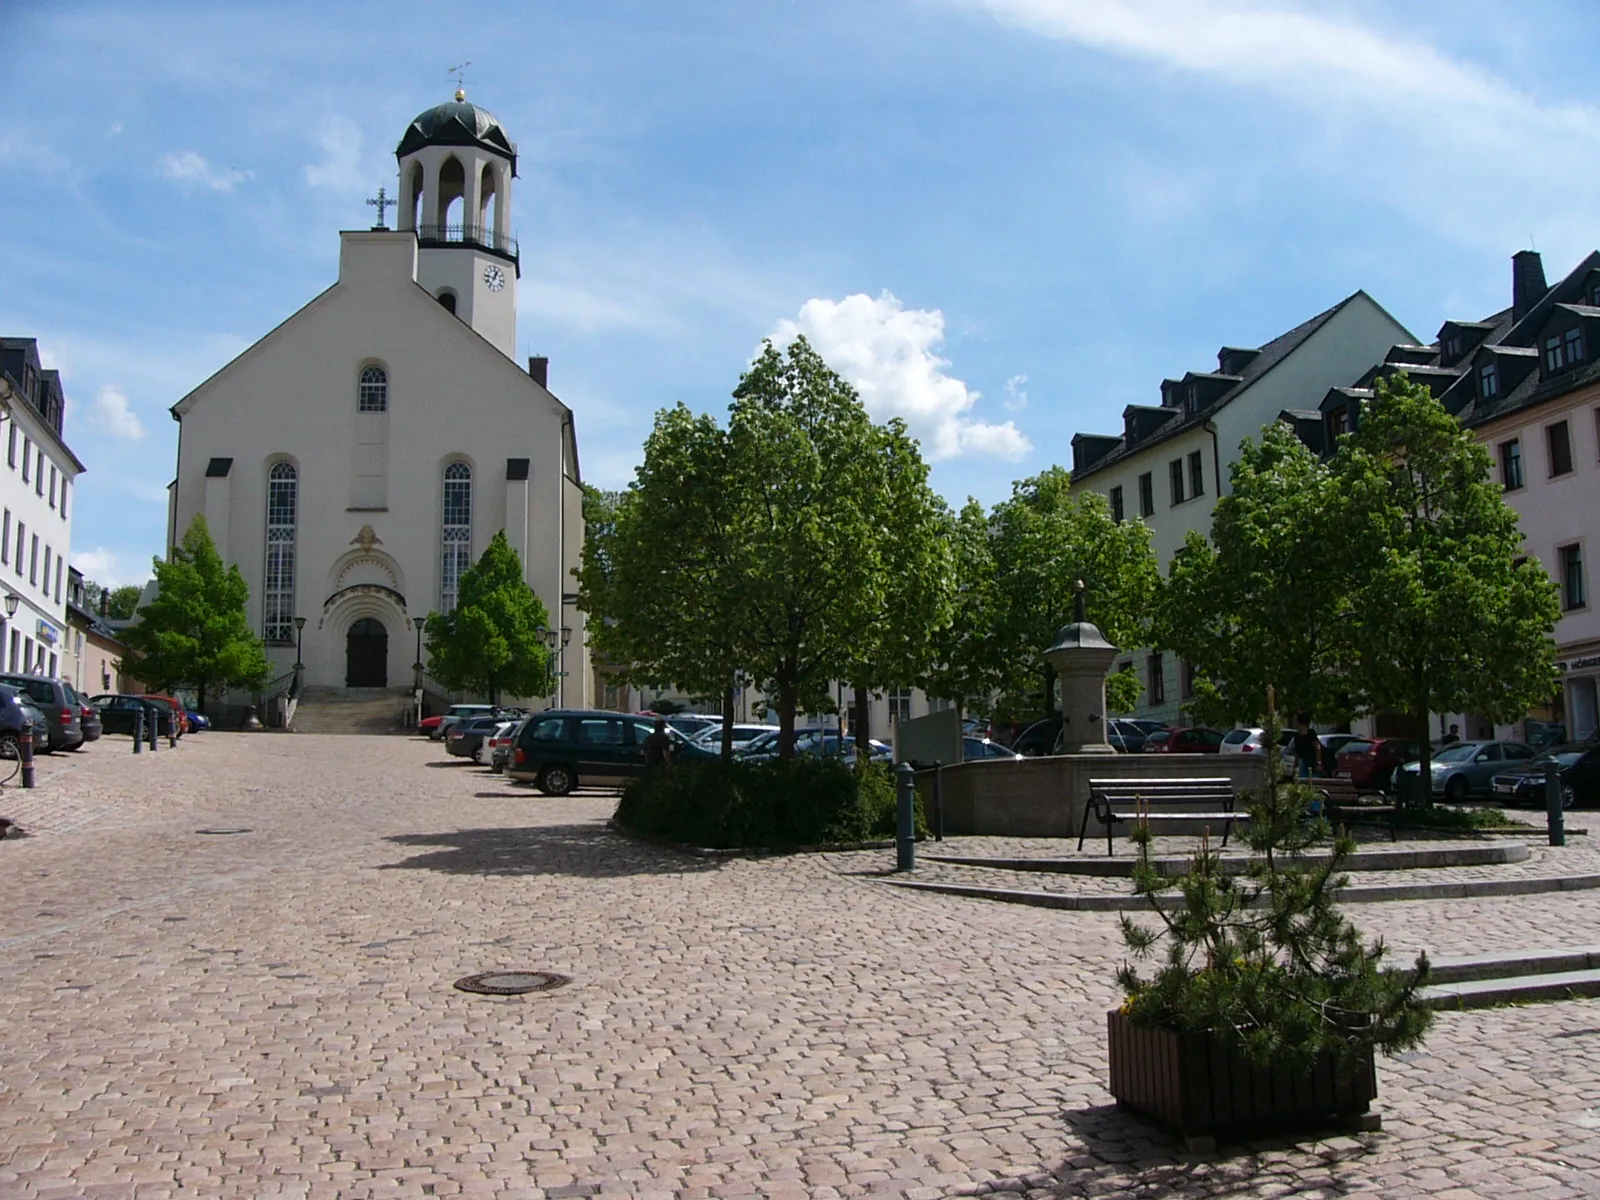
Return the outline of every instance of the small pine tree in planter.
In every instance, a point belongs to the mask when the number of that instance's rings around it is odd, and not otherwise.
[[[1165,942],[1165,962],[1147,978],[1128,962],[1117,974],[1126,1002],[1109,1016],[1111,1089],[1118,1101],[1176,1128],[1197,1149],[1213,1147],[1216,1133],[1241,1134],[1337,1119],[1377,1129],[1377,1118],[1365,1115],[1375,1094],[1374,1050],[1394,1054],[1421,1043],[1433,1015],[1417,996],[1428,975],[1427,957],[1419,955],[1414,971],[1386,971],[1384,942],[1367,943],[1334,904],[1332,892],[1347,881],[1340,870],[1355,841],[1311,811],[1320,796],[1312,787],[1283,780],[1277,749],[1280,728],[1269,689],[1266,726],[1267,786],[1248,796],[1250,864],[1242,874],[1228,872],[1206,836],[1186,875],[1162,876],[1152,863],[1150,829],[1141,822],[1130,835],[1138,847],[1134,889],[1149,899],[1164,928],[1150,929],[1124,916],[1121,929],[1133,960],[1149,960]]]

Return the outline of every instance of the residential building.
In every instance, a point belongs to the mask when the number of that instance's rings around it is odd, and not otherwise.
[[[9,610],[11,597],[17,598],[15,615],[8,618],[1,609],[0,660],[7,671],[59,676],[66,638],[65,577],[70,554],[76,480],[85,468],[65,442],[62,431],[65,399],[58,371],[43,368],[35,338],[0,337],[0,441],[5,453],[0,468],[0,589]]]
[[[1363,377],[1396,343],[1415,344],[1415,336],[1362,290],[1257,348],[1222,347],[1215,370],[1193,371],[1161,381],[1159,405],[1126,407],[1121,435],[1076,434],[1073,438],[1073,491],[1094,490],[1106,495],[1114,516],[1143,520],[1151,529],[1154,548],[1163,573],[1190,530],[1208,534],[1216,500],[1228,486],[1229,473],[1245,438],[1259,438],[1262,429],[1286,411],[1304,413],[1332,388]],[[1185,701],[1193,696],[1193,674],[1181,660],[1156,648],[1129,649],[1116,668],[1138,670],[1143,689],[1136,715],[1172,721],[1181,720]]]
[[[98,613],[85,600],[83,575],[75,568],[69,567],[65,609],[67,632],[61,674],[78,692],[86,697],[101,693],[123,691],[126,682],[121,663],[128,649],[104,619],[103,603],[105,596],[102,592],[102,609]]]

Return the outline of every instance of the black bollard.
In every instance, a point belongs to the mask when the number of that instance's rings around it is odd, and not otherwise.
[[[159,723],[156,711],[152,708],[147,711],[147,723],[148,745],[151,752],[155,752],[158,748]]]
[[[901,763],[897,770],[897,871],[910,871],[915,870],[914,771],[909,763]]]
[[[934,764],[933,783],[933,835],[935,841],[942,842],[944,835],[944,816],[942,800],[942,763],[936,759]]]
[[[175,748],[178,743],[178,716],[176,712],[165,713],[168,723],[168,744],[169,748]]]
[[[1565,846],[1563,791],[1559,764],[1553,760],[1545,764],[1545,782],[1548,836],[1549,844],[1553,846]]]
[[[144,729],[145,720],[143,708],[133,719],[132,730],[133,753],[138,754],[143,753]]]
[[[26,724],[18,743],[18,748],[21,776],[21,788],[26,789],[33,789],[36,785],[33,726],[31,722]]]

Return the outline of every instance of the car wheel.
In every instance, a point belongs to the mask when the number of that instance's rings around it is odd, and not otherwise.
[[[573,790],[576,781],[570,769],[562,765],[552,765],[546,767],[540,774],[538,782],[540,789],[547,795],[559,797],[567,795]]]
[[[1573,808],[1575,803],[1575,791],[1571,784],[1562,783],[1562,808],[1565,810]]]
[[[1446,800],[1452,803],[1460,803],[1466,799],[1469,791],[1467,779],[1463,776],[1457,775],[1449,778],[1446,784],[1444,794]]]
[[[19,744],[19,739],[16,734],[0,734],[0,759],[7,760],[15,760],[20,757]]]

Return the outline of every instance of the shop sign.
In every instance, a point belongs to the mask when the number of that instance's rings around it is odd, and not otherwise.
[[[57,646],[61,632],[51,623],[41,618],[36,622],[36,640],[51,646]]]
[[[1563,674],[1600,667],[1600,655],[1594,655],[1569,661],[1561,661],[1556,664],[1558,670]]]

